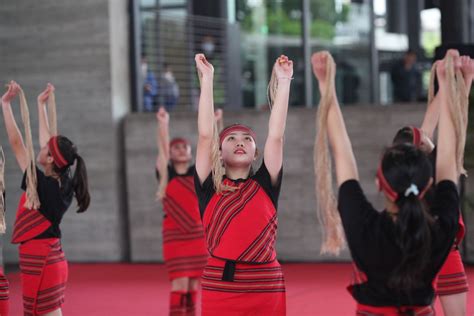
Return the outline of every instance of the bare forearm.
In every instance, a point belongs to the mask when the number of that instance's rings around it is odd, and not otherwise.
[[[290,79],[278,79],[278,90],[277,90],[269,121],[269,126],[268,137],[272,139],[282,139],[285,131],[288,108],[290,88]]]
[[[352,148],[351,142],[347,132],[346,128],[336,95],[335,91],[332,92],[333,98],[333,102],[330,107],[328,114],[328,136],[330,145],[333,152],[333,155],[336,167],[336,172],[338,185],[340,185],[348,179],[358,179],[358,172],[355,159]]]
[[[439,95],[440,99],[440,114],[438,132],[438,144],[436,164],[436,178],[437,182],[444,180],[449,180],[456,182],[458,177],[456,163],[456,139],[453,122],[451,116],[447,95],[444,90],[440,89]]]
[[[159,124],[158,126],[157,135],[158,147],[160,151],[159,153],[165,161],[169,161],[169,128],[168,124]]]
[[[5,124],[10,144],[15,155],[15,157],[21,170],[24,172],[29,164],[26,150],[21,133],[16,123],[11,107],[10,103],[3,103],[2,108]]]
[[[23,139],[19,129],[16,123],[10,103],[3,103],[2,106],[3,113],[5,125],[10,144],[14,148],[19,145],[23,146]]]
[[[47,118],[47,112],[46,108],[44,104],[38,103],[38,107],[39,127],[39,136],[40,146],[42,147],[46,146],[51,136],[50,133],[49,126]]]
[[[201,89],[199,102],[198,115],[198,133],[200,138],[210,139],[213,137],[214,119],[214,114],[213,91],[213,85],[212,78],[202,78],[201,83]]]
[[[428,106],[425,114],[421,128],[426,135],[431,139],[433,139],[435,129],[437,127],[440,115],[440,98],[438,94],[436,94],[432,101]]]

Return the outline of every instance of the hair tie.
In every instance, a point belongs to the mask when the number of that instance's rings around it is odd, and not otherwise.
[[[415,195],[416,196],[420,195],[419,194],[419,191],[417,186],[415,184],[411,184],[410,187],[407,188],[404,194],[405,197],[407,197],[411,194]]]

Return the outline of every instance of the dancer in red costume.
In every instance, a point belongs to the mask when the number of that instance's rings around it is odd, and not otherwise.
[[[44,172],[36,167],[32,143],[28,109],[23,91],[17,83],[12,81],[2,99],[2,109],[9,141],[19,166],[24,173],[22,188],[25,192],[20,199],[13,234],[12,242],[19,244],[20,264],[23,295],[24,315],[44,315],[53,316],[62,315],[61,308],[64,301],[64,291],[66,286],[68,271],[67,262],[61,247],[61,233],[59,225],[64,214],[70,205],[75,195],[79,213],[86,211],[90,202],[85,164],[73,143],[64,136],[57,135],[55,118],[54,87],[50,84],[38,97],[40,152],[36,160],[43,168]],[[10,103],[19,93],[23,122],[25,126],[26,145],[15,121]],[[71,168],[75,164],[75,173],[71,177]],[[49,111],[44,107],[48,101]],[[50,123],[46,120],[49,113]]]
[[[208,256],[204,238],[204,233],[198,207],[198,203],[194,188],[193,172],[195,167],[191,164],[192,158],[190,142],[183,138],[175,138],[169,141],[169,115],[162,106],[156,114],[158,124],[157,133],[157,142],[159,150],[156,165],[157,178],[160,182],[158,198],[162,200],[165,214],[162,231],[163,235],[163,255],[171,282],[170,305],[170,315],[182,316],[187,315],[195,315],[196,302],[200,279]],[[222,111],[216,113],[216,119],[222,120]]]
[[[439,295],[444,314],[448,316],[455,315],[465,315],[466,311],[467,297],[467,293],[469,289],[467,278],[462,260],[459,250],[459,246],[465,234],[465,228],[462,216],[459,219],[458,230],[453,247],[441,269],[438,275],[436,283],[436,294]],[[399,130],[394,139],[394,144],[406,142],[411,143],[420,148],[432,158],[432,162],[435,163],[436,155],[436,150],[431,140],[438,122],[440,107],[439,97],[437,94],[429,103],[421,128],[411,127],[405,127]],[[465,88],[457,92],[466,94],[459,97],[468,98],[472,83],[474,72],[474,61],[468,56],[461,56],[459,59],[459,64],[454,66],[460,71]],[[455,50],[449,50],[447,53],[454,57],[459,57],[459,53]],[[432,77],[436,73],[432,71]]]
[[[252,163],[257,157],[256,136],[252,129],[242,124],[235,124],[226,128],[217,136],[217,130],[213,123],[213,67],[202,54],[198,54],[195,58],[201,84],[198,119],[198,144],[197,149],[195,183],[206,236],[206,241],[210,256],[202,277],[202,310],[204,316],[219,315],[286,315],[285,287],[282,269],[276,258],[275,244],[277,225],[277,204],[282,180],[283,141],[293,69],[293,62],[283,55],[275,62],[272,77],[272,98],[273,108],[270,115],[268,133],[263,153],[263,161],[261,167],[254,174],[251,169]]]
[[[452,67],[449,61],[442,61],[439,66],[441,109],[440,114],[436,178],[437,184],[430,213],[424,207],[424,195],[433,183],[432,167],[429,159],[425,153],[413,145],[404,143],[389,148],[384,153],[377,172],[377,182],[386,198],[386,209],[382,212],[377,212],[366,199],[358,180],[358,172],[351,144],[337,100],[334,89],[331,89],[331,102],[328,102],[326,128],[335,163],[337,180],[339,187],[338,208],[355,268],[354,279],[348,290],[357,302],[357,315],[435,315],[432,306],[435,293],[433,286],[434,279],[448,255],[454,241],[459,215],[459,200],[456,184],[459,167],[456,158],[456,134],[450,111],[451,104],[447,92],[446,68]],[[318,80],[321,91],[327,91],[328,84],[334,87],[334,76],[328,75],[328,69],[336,67],[328,53],[322,52],[314,55],[312,59],[314,73]]]
[[[0,234],[4,234],[6,230],[5,219],[5,184],[4,177],[5,163],[5,159],[3,149],[0,145]],[[9,283],[2,268],[0,266],[0,316],[9,316]]]

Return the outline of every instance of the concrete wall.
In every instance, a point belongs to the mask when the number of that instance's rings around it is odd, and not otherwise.
[[[25,90],[30,107],[30,114],[36,153],[39,151],[37,139],[37,114],[36,97],[49,81],[55,84],[58,110],[58,130],[76,143],[87,164],[92,200],[90,208],[85,214],[76,214],[74,204],[65,216],[62,225],[64,250],[71,261],[120,261],[126,256],[126,224],[120,204],[120,190],[124,185],[120,168],[118,138],[120,116],[127,112],[129,99],[127,95],[128,87],[128,50],[123,51],[123,42],[128,43],[127,0],[111,1],[104,0],[64,1],[45,0],[39,1],[18,0],[14,1],[3,1],[0,10],[1,43],[0,48],[0,80],[1,86],[11,79],[18,81]],[[0,129],[0,144],[5,148],[7,163],[6,167],[7,195],[7,219],[8,231],[4,239],[4,255],[6,263],[18,262],[16,246],[9,244],[20,188],[21,172],[17,166],[7,139],[3,125]],[[17,101],[13,104],[19,124],[21,125]],[[117,16],[121,19],[112,29],[110,21]],[[122,82],[112,75],[112,70],[121,74]]]
[[[319,255],[321,239],[320,227],[316,217],[313,172],[313,147],[315,128],[315,109],[290,109],[287,124],[284,158],[284,175],[279,204],[279,229],[277,247],[280,260],[297,261],[307,261],[318,260],[331,261],[348,259],[348,251],[344,252],[340,257],[324,256]],[[131,255],[133,261],[149,261],[162,260],[161,235],[162,209],[160,204],[154,201],[154,195],[157,185],[154,173],[154,164],[157,151],[155,141],[156,120],[153,115],[136,114],[127,116],[125,126],[125,147],[127,159],[127,169],[131,246]],[[380,154],[384,147],[389,145],[397,129],[408,124],[418,125],[422,119],[425,107],[421,105],[399,105],[388,107],[360,106],[343,108],[347,126],[353,145],[364,190],[376,206],[381,207],[382,203],[381,195],[376,190],[374,180]],[[225,112],[225,123],[243,122],[255,128],[258,136],[257,144],[262,148],[268,120],[268,112]],[[196,114],[186,114],[171,115],[170,127],[172,136],[184,136],[192,141],[194,151],[196,140]],[[470,249],[474,248],[474,239],[472,235],[468,238]],[[470,215],[466,220],[474,228],[474,216]],[[474,258],[474,250],[469,251],[470,258]]]

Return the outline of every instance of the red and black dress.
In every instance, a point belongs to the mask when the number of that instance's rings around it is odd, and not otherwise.
[[[282,172],[280,171],[277,183],[272,185],[269,173],[263,161],[259,170],[252,176],[247,179],[232,180],[225,178],[224,183],[235,188],[234,192],[228,191],[219,194],[215,192],[211,174],[201,185],[196,172],[195,176],[196,192],[198,196],[200,210],[203,217],[207,248],[210,255],[202,277],[202,312],[204,316],[217,315],[286,315],[286,302],[284,278],[281,267],[276,258],[275,244],[277,229],[277,203],[281,185]]]
[[[208,254],[205,245],[203,228],[199,212],[198,203],[194,187],[194,181],[193,176],[194,166],[190,167],[185,174],[178,174],[172,166],[168,166],[168,183],[163,201],[164,217],[162,230],[163,238],[163,255],[170,281],[179,277],[200,278],[207,261]],[[158,171],[156,176],[159,177]]]
[[[60,308],[64,301],[64,295],[68,274],[68,267],[66,259],[61,247],[61,233],[59,225],[64,214],[72,202],[73,195],[72,182],[68,175],[62,177],[59,181],[52,177],[47,176],[37,168],[37,191],[41,205],[39,210],[27,209],[24,206],[26,199],[26,193],[22,194],[17,211],[13,234],[12,243],[20,244],[19,249],[21,276],[23,294],[24,316],[42,315]],[[26,172],[22,184],[22,189],[26,191]]]
[[[352,284],[347,288],[358,304],[357,309],[357,315],[434,315],[433,303],[435,295],[435,290],[433,284],[436,277],[451,249],[455,238],[459,216],[459,199],[456,185],[451,181],[442,181],[437,184],[431,209],[435,222],[432,229],[432,241],[429,265],[425,270],[419,280],[420,286],[414,289],[400,293],[390,288],[388,282],[392,271],[400,264],[401,252],[395,240],[395,226],[391,217],[386,211],[379,212],[368,202],[357,180],[348,180],[341,185],[339,191],[339,210],[350,250],[354,263],[354,272]]]
[[[9,283],[7,278],[6,277],[4,272],[3,267],[0,267],[0,316],[8,316],[9,312]],[[5,204],[3,205],[6,205],[5,198],[5,192],[3,192],[3,199]]]
[[[457,294],[467,292],[469,291],[469,287],[466,273],[459,250],[459,246],[465,234],[465,226],[461,215],[460,214],[458,228],[454,244],[450,252],[437,277],[436,286],[436,295],[443,296]]]

